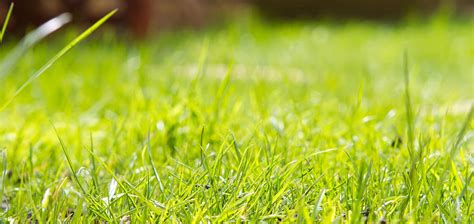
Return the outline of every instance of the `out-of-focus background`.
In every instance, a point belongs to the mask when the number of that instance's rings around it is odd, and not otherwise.
[[[118,8],[119,12],[109,24],[115,25],[121,32],[125,31],[136,37],[145,37],[149,34],[165,30],[187,28],[200,28],[220,21],[224,18],[238,15],[249,10],[258,12],[271,20],[306,19],[326,19],[339,20],[354,19],[392,21],[403,18],[411,14],[424,16],[432,13],[443,7],[449,8],[454,13],[460,15],[472,15],[474,7],[474,1],[470,0],[373,0],[287,0],[135,0],[131,1],[119,0],[15,0],[15,8],[9,29],[18,34],[23,34],[28,30],[63,12],[72,12],[76,25],[87,25],[98,19],[109,11]],[[10,1],[2,1],[0,7],[0,17],[4,17]]]

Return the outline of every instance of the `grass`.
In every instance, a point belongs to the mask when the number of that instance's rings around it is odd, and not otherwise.
[[[472,117],[474,66],[473,19],[460,20],[440,15],[427,21],[416,20],[389,25],[356,22],[342,23],[321,22],[269,23],[250,17],[198,32],[186,31],[166,33],[141,43],[131,43],[106,31],[73,49],[17,94],[18,87],[78,34],[72,30],[58,35],[32,48],[0,83],[0,104],[4,104],[16,96],[0,113],[0,147],[3,151],[2,200],[2,220],[21,222],[146,222],[194,223],[207,222],[306,222],[339,223],[414,222],[469,223],[473,221],[473,122]],[[8,42],[1,44],[0,58],[4,59],[15,43]]]
[[[7,13],[5,17],[5,21],[3,23],[2,28],[0,32],[0,43],[2,43],[6,30],[8,24],[14,7],[14,3],[11,3]]]

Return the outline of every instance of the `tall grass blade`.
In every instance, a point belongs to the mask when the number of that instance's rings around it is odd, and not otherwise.
[[[325,195],[326,191],[326,189],[322,189],[322,190],[316,204],[314,205],[313,212],[313,221],[317,221],[318,220],[318,216],[321,209],[322,211],[321,205]]]
[[[2,29],[0,33],[0,43],[4,42],[3,41],[3,38],[6,31],[6,29],[10,19],[14,6],[14,3],[11,3],[8,11],[4,22],[3,25]]]
[[[414,147],[414,122],[413,115],[411,98],[410,91],[410,82],[409,65],[407,52],[405,51],[403,59],[404,73],[405,100],[406,118],[408,133],[408,143],[407,145],[409,153],[411,159],[413,159],[414,155],[414,151],[413,153]]]
[[[9,72],[22,56],[31,48],[47,36],[56,31],[71,21],[72,17],[69,13],[64,13],[50,20],[43,24],[33,31],[27,34],[21,41],[5,58],[0,65],[0,80],[7,76]]]
[[[72,175],[75,181],[78,185],[81,191],[84,195],[87,195],[87,193],[85,189],[80,182],[72,163],[72,161],[66,149],[65,145],[63,141],[59,135],[55,126],[51,123],[52,125],[59,142],[61,146],[61,148],[65,156],[69,167],[72,173]]]
[[[191,84],[191,92],[190,90],[189,94],[194,94],[196,90],[197,86],[197,85],[199,81],[205,73],[206,64],[208,56],[209,46],[209,40],[206,38],[200,51],[199,62],[198,60],[197,70],[194,78],[192,79]]]
[[[112,16],[118,11],[115,9],[102,18],[85,31],[82,33],[62,49],[45,64],[36,72],[32,75],[17,89],[13,95],[0,109],[0,111],[4,110],[13,100],[16,96],[20,94],[24,88],[25,88],[36,79],[40,76],[47,70],[59,59],[72,49],[75,46],[80,42],[87,37],[98,28],[103,24]],[[46,32],[38,31],[40,35]],[[60,26],[56,27],[59,28]]]
[[[155,178],[156,178],[160,188],[161,193],[164,193],[164,189],[163,185],[161,181],[161,179],[158,173],[155,165],[153,159],[151,151],[150,135],[150,131],[148,131],[147,140],[147,152],[148,150],[149,161],[152,167]]]
[[[4,199],[5,185],[6,176],[7,172],[7,164],[6,153],[3,149],[1,153],[2,157],[3,167],[2,171],[1,180],[1,184],[0,191],[1,189],[0,196],[0,203],[3,203]]]
[[[94,187],[96,192],[94,193],[99,193],[100,188],[99,187],[99,181],[97,175],[97,167],[94,156],[90,153],[89,155],[90,157],[92,168],[92,177],[93,185]],[[90,135],[90,150],[93,154],[94,152],[94,146],[93,142],[92,133]]]

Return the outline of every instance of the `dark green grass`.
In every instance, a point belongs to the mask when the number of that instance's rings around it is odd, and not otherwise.
[[[245,18],[218,28],[197,32],[166,33],[146,42],[133,45],[106,32],[72,50],[19,94],[14,92],[77,34],[64,33],[30,50],[15,66],[8,77],[0,82],[0,101],[2,105],[17,95],[0,114],[0,146],[4,151],[2,184],[4,220],[51,222],[92,222],[96,221],[171,222],[337,222],[417,222],[470,223],[473,216],[473,123],[472,119],[474,50],[472,20],[457,21],[438,16],[429,21],[387,25],[358,23],[340,24],[313,23],[267,24],[254,18]],[[2,58],[12,46],[8,42],[0,52]]]

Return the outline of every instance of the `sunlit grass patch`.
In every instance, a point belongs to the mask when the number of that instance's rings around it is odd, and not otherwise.
[[[0,148],[4,150],[2,219],[19,221],[130,222],[312,222],[317,221],[356,222],[472,222],[473,125],[472,116],[474,51],[472,21],[434,19],[430,21],[387,25],[356,23],[341,24],[311,23],[269,24],[254,18],[195,33],[185,32],[164,34],[145,42],[131,43],[106,33],[78,46],[23,89],[0,114]],[[35,47],[12,67],[11,74],[0,82],[0,104],[7,102],[17,87],[40,67],[71,39],[67,33]]]

